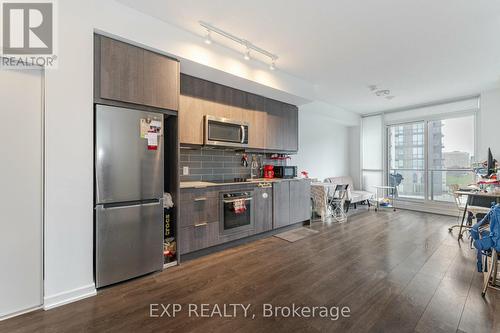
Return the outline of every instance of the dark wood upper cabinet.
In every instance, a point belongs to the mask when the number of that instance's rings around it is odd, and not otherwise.
[[[279,151],[287,151],[294,152],[298,150],[298,109],[296,106],[269,99],[267,99],[266,105],[267,121],[266,144],[267,149]]]
[[[96,55],[96,85],[95,98],[136,104],[171,110],[178,110],[179,100],[179,62],[165,56],[107,37],[95,35]]]
[[[295,106],[204,80],[190,76],[182,74],[181,79],[179,115],[180,129],[180,143],[203,145],[203,115],[210,115],[249,122],[249,149],[255,149],[279,152],[296,152],[298,148],[298,108]]]
[[[180,79],[179,66],[179,62],[153,52],[148,51],[144,51],[144,103],[147,105],[172,110],[178,110],[179,102]]]
[[[283,104],[284,108],[283,115],[285,124],[283,149],[287,151],[298,151],[298,107],[294,105]]]
[[[100,43],[100,91],[97,92],[101,98],[138,104],[142,104],[144,97],[144,91],[143,87],[144,81],[144,51],[139,48],[131,46],[125,43],[104,37],[99,37]]]
[[[266,99],[266,103],[265,110],[267,114],[266,119],[267,124],[266,139],[266,148],[272,150],[283,150],[284,146],[284,133],[286,124],[283,121],[283,112],[281,103],[277,101],[269,99]]]

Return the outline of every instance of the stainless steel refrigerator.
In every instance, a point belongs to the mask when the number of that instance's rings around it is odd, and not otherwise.
[[[96,286],[101,287],[159,270],[163,268],[163,218],[164,158],[163,135],[158,135],[154,146],[144,136],[144,125],[154,121],[163,125],[163,114],[109,106],[96,105],[95,116],[95,272]]]

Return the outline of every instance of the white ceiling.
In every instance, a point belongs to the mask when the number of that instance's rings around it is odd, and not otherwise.
[[[320,99],[348,110],[363,113],[396,108],[475,94],[499,86],[500,72],[500,0],[388,0],[366,1],[340,0],[307,1],[223,0],[200,1],[190,0],[118,0],[140,11],[200,35],[204,35],[204,29],[197,22],[203,20],[253,43],[278,55],[277,68],[316,85]],[[375,96],[367,87],[374,84],[383,89],[390,89],[395,98],[391,100]]]

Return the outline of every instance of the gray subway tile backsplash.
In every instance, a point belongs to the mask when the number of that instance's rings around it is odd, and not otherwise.
[[[210,148],[191,148],[181,148],[180,153],[180,177],[181,181],[231,181],[235,178],[249,178],[251,171],[250,167],[253,153],[248,153],[248,167],[242,166],[241,161],[243,153],[229,150]],[[269,155],[263,154],[256,154],[259,162],[259,167],[265,164],[282,165],[286,163],[282,161],[270,160]],[[189,167],[189,175],[182,175],[182,170],[185,166]]]

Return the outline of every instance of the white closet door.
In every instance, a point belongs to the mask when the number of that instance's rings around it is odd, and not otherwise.
[[[43,266],[42,238],[43,172],[43,101],[42,97],[43,77],[41,70],[0,70],[0,233],[0,318],[37,307],[42,304]]]

